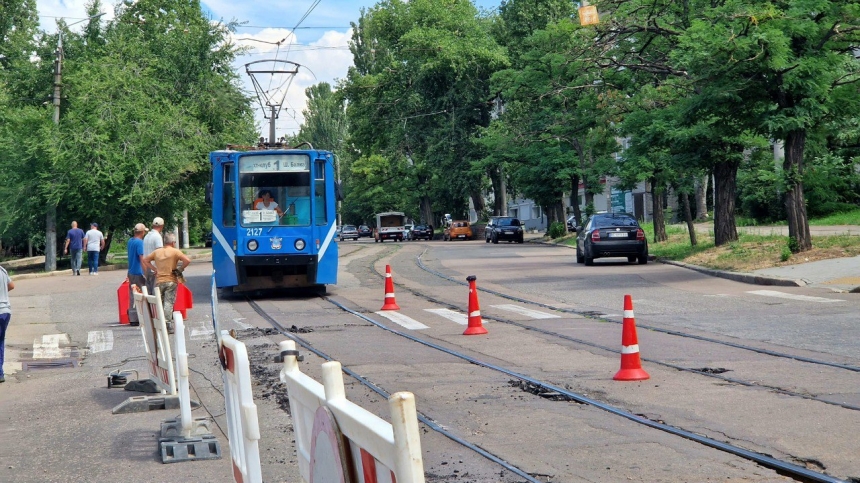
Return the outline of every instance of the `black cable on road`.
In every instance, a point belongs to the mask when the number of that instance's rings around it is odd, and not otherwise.
[[[526,479],[529,483],[543,483],[524,471],[516,467],[499,457],[457,436],[443,428],[434,421],[420,412],[416,412],[418,419],[427,426],[455,442],[475,452],[519,476]],[[314,347],[309,342],[298,336],[291,333],[272,317],[255,302],[249,298],[245,299],[256,313],[267,321],[283,335],[293,340],[303,347],[326,361],[335,361],[332,357]],[[386,399],[390,397],[389,393],[348,368],[342,366],[343,372],[354,378],[367,387]],[[327,297],[322,297],[327,301],[344,310],[379,326],[377,323],[349,309]],[[382,327],[405,337],[410,336]]]
[[[741,344],[695,335],[669,329],[665,329],[636,323],[637,327],[661,333],[713,343],[776,357],[791,359],[808,363],[827,366],[856,372],[860,372],[860,367],[820,360],[748,346]],[[564,313],[569,313],[592,319],[620,324],[621,322],[594,316],[593,314],[558,307],[543,303],[521,298],[489,289],[478,287],[477,290],[510,300],[541,307]],[[429,268],[424,265],[419,254],[416,258],[419,267],[427,272],[460,285],[468,285],[468,284]]]

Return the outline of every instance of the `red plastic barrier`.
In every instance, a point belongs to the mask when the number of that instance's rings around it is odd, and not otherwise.
[[[120,324],[130,324],[128,313],[130,307],[129,294],[129,282],[127,277],[117,290],[117,294],[119,311],[119,316]]]
[[[176,299],[174,305],[174,311],[179,311],[182,315],[183,319],[187,319],[187,310],[193,308],[193,293],[187,288],[185,284],[179,283],[177,289]]]

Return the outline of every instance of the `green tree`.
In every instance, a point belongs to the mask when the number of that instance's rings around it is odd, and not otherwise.
[[[418,199],[420,216],[426,223],[435,220],[431,199],[440,209],[453,213],[462,213],[469,197],[479,212],[483,210],[484,177],[472,170],[472,163],[482,157],[480,150],[471,140],[476,129],[489,123],[489,75],[507,62],[504,52],[488,35],[489,24],[478,18],[474,5],[464,0],[421,0],[409,1],[392,0],[381,2],[364,13],[355,25],[351,47],[355,61],[341,89],[348,101],[347,111],[350,127],[350,146],[355,152],[355,158],[380,154],[393,165],[407,164],[409,175],[387,181],[387,189],[411,194]],[[411,206],[400,207],[403,212],[415,211]]]

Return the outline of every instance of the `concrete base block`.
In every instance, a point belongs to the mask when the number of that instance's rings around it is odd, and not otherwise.
[[[163,464],[187,461],[217,459],[222,457],[220,442],[211,434],[193,438],[184,438],[158,441]]]

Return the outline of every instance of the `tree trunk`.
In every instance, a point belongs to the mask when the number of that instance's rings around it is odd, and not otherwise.
[[[113,230],[108,228],[106,231],[108,234],[105,238],[105,245],[103,250],[99,254],[99,266],[107,264],[107,256],[109,252],[113,239],[113,234],[114,234]]]
[[[785,197],[785,205],[787,213],[789,233],[789,246],[792,252],[797,253],[812,249],[812,244],[803,191],[803,158],[806,134],[805,130],[799,129],[788,133],[785,142],[785,156],[783,164],[783,171],[787,181],[787,191]]]
[[[652,178],[650,181],[652,188],[652,205],[653,215],[654,237],[654,242],[662,242],[668,239],[665,227],[664,207],[663,204],[664,198],[663,193],[665,188],[657,183],[656,178]]]
[[[697,178],[695,183],[696,187],[696,192],[695,196],[696,204],[696,220],[702,221],[707,220],[708,216],[707,203],[707,195],[708,175],[704,175],[704,176]]]
[[[484,201],[484,199],[480,190],[470,189],[470,195],[474,208],[479,220],[485,213],[486,207]]]
[[[574,226],[579,226],[583,222],[581,209],[579,203],[579,199],[578,197],[580,178],[576,175],[571,178],[571,192],[570,203],[573,209],[573,213],[576,221],[575,220]]]
[[[492,214],[498,216],[507,216],[507,206],[506,185],[503,171],[501,167],[489,169],[489,174],[491,181],[494,195],[493,212]]]
[[[434,225],[434,218],[432,210],[432,204],[429,196],[425,195],[422,195],[419,200],[420,217],[420,221],[425,224]]]
[[[690,238],[691,246],[696,246],[697,242],[694,224],[690,206],[689,197],[686,192],[682,191],[680,195],[683,207],[684,218],[686,222],[688,229]]]
[[[729,160],[714,164],[715,193],[714,210],[714,227],[715,245],[719,246],[739,240],[734,217],[736,193],[736,180],[739,161]]]
[[[46,216],[46,233],[45,256],[45,271],[50,272],[55,271],[57,266],[57,248],[56,225],[56,206],[49,206]]]

